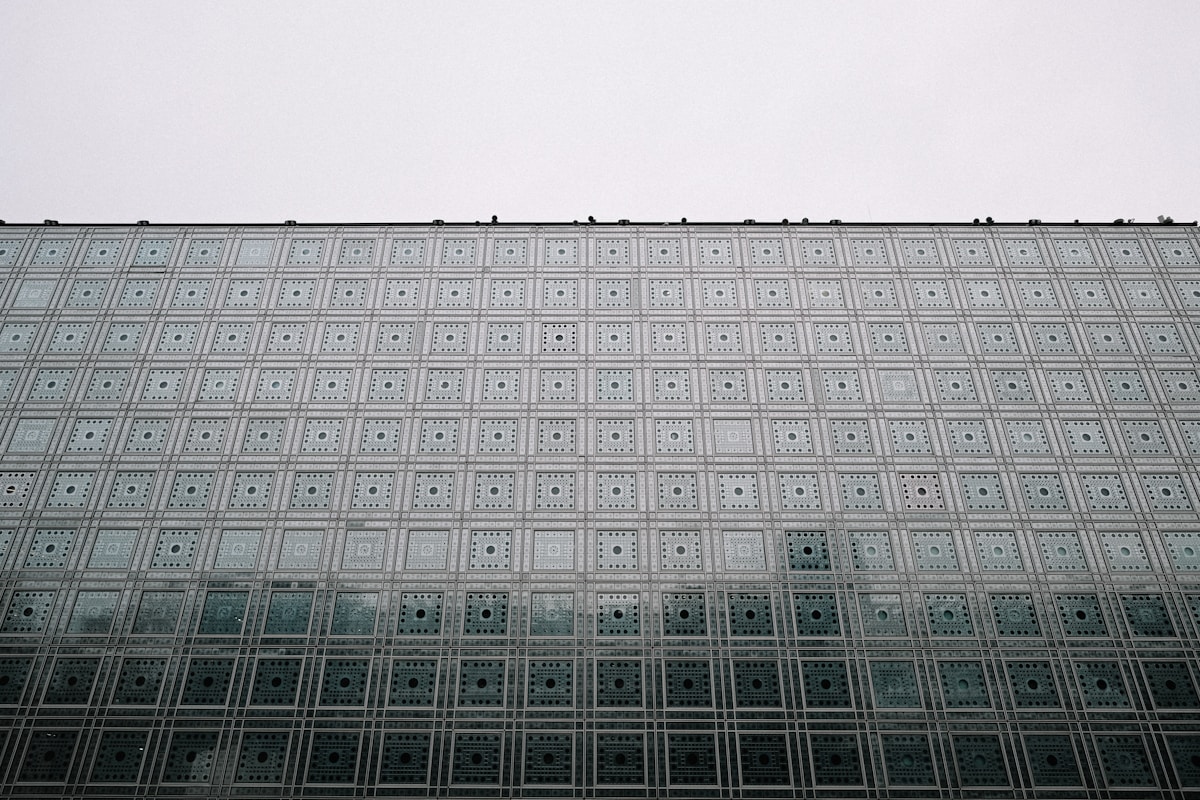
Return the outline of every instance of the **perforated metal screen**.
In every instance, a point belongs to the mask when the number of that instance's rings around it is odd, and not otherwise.
[[[1189,796],[1200,790],[1200,483],[1200,268],[1194,227],[646,227],[599,226],[0,228],[0,718],[0,778],[5,796],[907,797]]]

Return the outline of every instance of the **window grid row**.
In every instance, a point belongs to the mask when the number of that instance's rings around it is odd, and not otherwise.
[[[389,403],[418,402],[442,404],[483,403],[698,403],[731,404],[762,403],[913,404],[938,403],[947,409],[992,404],[1111,404],[1119,409],[1154,403],[1167,407],[1200,403],[1200,376],[1192,366],[1151,369],[1116,362],[1097,369],[1028,369],[1023,362],[998,367],[908,368],[910,363],[864,368],[850,362],[835,367],[757,368],[720,367],[632,368],[618,363],[581,369],[573,365],[532,368],[469,368],[442,362],[442,366],[357,368],[354,364],[302,369],[285,363],[255,367],[210,366],[200,370],[161,361],[141,368],[46,366],[31,371],[0,370],[0,402],[12,402],[17,395],[27,404],[75,402],[133,402],[147,408],[183,402],[212,403]]]
[[[796,732],[772,725],[755,731],[695,724],[668,732],[577,731],[573,726],[553,723],[515,730],[488,725],[431,732],[428,726],[407,730],[353,726],[306,727],[242,725],[227,731],[181,726],[169,735],[113,726],[86,732],[46,722],[13,738],[22,757],[14,762],[9,779],[19,784],[115,786],[143,781],[172,786],[227,784],[325,792],[360,784],[479,793],[505,785],[563,791],[575,787],[644,792],[650,787],[694,792],[734,786],[755,790],[811,789],[843,792],[887,783],[890,787],[936,793],[967,789],[997,791],[1020,787],[1049,791],[1144,790],[1175,781],[1186,788],[1200,786],[1200,770],[1193,762],[1200,747],[1200,737],[1170,731],[1145,737],[1127,732],[1047,732],[1039,728],[997,734],[987,726],[934,735],[906,728],[861,733],[843,723],[822,732]]]
[[[5,305],[15,314],[61,310],[78,314],[149,311],[183,316],[204,309],[220,309],[235,313],[266,311],[282,314],[316,310],[326,313],[419,309],[450,314],[482,310],[585,310],[639,309],[662,314],[680,310],[842,310],[881,311],[901,309],[936,314],[956,311],[983,314],[1017,310],[1036,315],[1056,311],[1073,311],[1083,315],[1108,314],[1154,315],[1169,311],[1193,316],[1200,308],[1200,280],[1151,274],[1038,273],[998,275],[992,270],[974,276],[932,271],[898,277],[879,275],[807,277],[757,270],[749,277],[635,277],[621,272],[524,277],[515,271],[512,277],[377,277],[369,272],[338,277],[288,270],[279,277],[227,277],[188,272],[174,279],[151,273],[122,278],[88,274],[64,280],[33,273],[0,289]]]
[[[426,455],[521,456],[596,455],[618,462],[627,457],[709,455],[733,462],[771,455],[803,460],[823,456],[847,456],[862,464],[881,458],[919,461],[925,456],[1006,457],[1024,461],[1027,457],[1152,459],[1157,468],[1169,463],[1163,459],[1200,455],[1200,420],[1174,420],[1141,412],[1089,415],[1090,408],[1053,413],[931,419],[923,416],[825,413],[739,417],[717,414],[639,417],[500,416],[469,420],[430,414],[357,419],[323,414],[229,416],[227,412],[165,417],[94,413],[72,417],[14,416],[2,437],[6,453],[34,460],[40,455],[82,463],[111,454],[188,455],[199,463],[231,456],[288,455],[339,459],[346,454],[421,460]]]
[[[311,573],[342,570],[349,576],[366,572],[461,573],[469,579],[498,579],[511,572],[534,571],[556,581],[577,572],[597,577],[627,573],[733,575],[733,580],[745,580],[747,572],[771,576],[860,572],[893,581],[897,573],[927,573],[923,579],[949,581],[962,574],[1005,581],[1009,575],[1090,573],[1094,575],[1200,574],[1200,529],[1183,519],[1157,531],[1140,531],[1136,525],[1112,521],[1109,527],[1079,531],[1067,520],[1015,525],[1009,520],[978,520],[968,527],[934,519],[897,529],[864,522],[861,528],[831,532],[818,521],[799,522],[780,531],[735,522],[725,527],[683,519],[657,523],[650,531],[633,517],[612,520],[604,527],[570,528],[560,522],[528,526],[498,517],[453,530],[445,521],[426,520],[395,532],[382,522],[332,532],[306,518],[287,521],[277,533],[249,519],[230,520],[212,530],[180,522],[145,526],[140,520],[110,519],[89,530],[67,520],[0,529],[0,568],[15,575],[69,572],[112,578],[112,571],[177,573],[212,572],[215,581],[223,574],[262,572]],[[18,613],[11,622],[21,626],[23,614]]]
[[[53,232],[21,238],[0,237],[0,267],[21,263],[34,266],[108,266],[165,267],[170,265],[264,267],[276,264],[296,266],[475,266],[481,263],[516,266],[618,266],[851,265],[875,267],[953,264],[962,266],[1119,265],[1195,265],[1199,263],[1190,236],[1172,232],[1165,235],[1131,231],[1108,237],[1073,232],[1017,236],[987,233],[878,236],[845,231],[798,232],[732,235],[698,229],[687,234],[643,235],[603,227],[582,233],[567,230],[532,236],[519,228],[512,231],[498,230],[483,238],[473,232],[449,230],[431,238],[427,233],[396,230],[386,237],[305,231],[289,236],[245,230],[233,237],[199,233],[181,238],[153,232],[135,238],[102,231],[80,238]]]
[[[349,320],[314,322],[293,319],[262,324],[249,321],[170,321],[161,323],[64,321],[53,324],[10,322],[0,326],[0,353],[51,356],[202,356],[216,357],[403,355],[420,357],[497,355],[508,357],[588,355],[722,356],[736,354],[785,357],[918,356],[928,358],[1025,354],[1058,362],[1068,357],[1195,356],[1200,327],[1167,321],[1126,323],[1109,319],[1104,322],[901,322],[796,322],[788,318],[747,322],[729,317],[723,321],[619,322],[525,321],[389,322],[367,323]]]

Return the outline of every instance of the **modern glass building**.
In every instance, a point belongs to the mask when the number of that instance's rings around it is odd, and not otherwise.
[[[395,796],[488,797],[1190,797],[1200,792],[1200,374],[1200,238],[1195,227],[1172,225],[441,225],[0,227],[0,749],[0,793],[8,797]]]

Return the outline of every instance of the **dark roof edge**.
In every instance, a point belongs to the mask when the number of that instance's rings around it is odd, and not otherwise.
[[[628,220],[594,221],[506,222],[433,220],[428,222],[300,222],[292,221],[245,223],[162,223],[141,221],[134,223],[63,222],[48,220],[36,223],[17,223],[0,220],[0,226],[23,227],[170,227],[174,228],[237,227],[242,228],[265,227],[336,227],[345,228],[368,227],[587,227],[801,227],[977,227],[1196,227],[1199,222],[1129,222],[1123,221],[1101,222],[1088,222],[1077,220],[1066,222],[1027,221],[1023,222],[981,222],[977,220],[960,222],[873,222],[833,220],[826,222],[798,221],[759,221],[755,220],[731,221],[634,221]]]

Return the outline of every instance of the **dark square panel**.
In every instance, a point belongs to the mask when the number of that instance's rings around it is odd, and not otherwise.
[[[463,633],[469,636],[503,636],[507,634],[508,627],[509,599],[508,593],[468,593],[466,599]]]
[[[370,670],[370,661],[366,659],[342,658],[328,658],[324,663],[321,680],[320,705],[347,706],[362,706],[366,699]]]
[[[925,594],[925,601],[929,620],[931,635],[935,637],[969,637],[974,635],[974,627],[971,620],[968,603],[965,594]]]
[[[665,693],[665,704],[669,707],[712,707],[712,688],[711,665],[708,661],[687,660],[685,661],[664,661]]]
[[[1080,686],[1085,707],[1093,709],[1110,709],[1129,708],[1131,704],[1126,689],[1119,662],[1077,662],[1073,664]]]
[[[913,663],[906,661],[871,661],[870,666],[871,682],[875,704],[879,708],[919,708],[921,704],[921,695]]]
[[[1009,782],[1003,751],[999,737],[992,735],[960,735],[951,737],[959,779],[964,787],[986,786],[1008,786]]]
[[[122,662],[111,701],[120,705],[156,705],[162,687],[168,663],[167,659],[127,658]]]
[[[1005,664],[1005,669],[1013,695],[1014,705],[1018,708],[1061,708],[1061,701],[1057,690],[1051,665],[1045,661],[1012,661]]]
[[[1167,743],[1181,786],[1192,788],[1200,787],[1200,735],[1167,735]]]
[[[242,591],[211,591],[207,594],[196,633],[204,635],[217,635],[236,636],[241,634],[245,619],[249,593]]]
[[[992,706],[987,689],[987,682],[982,663],[977,661],[944,661],[938,663],[937,668],[946,708],[983,708]]]
[[[1105,781],[1111,787],[1118,788],[1155,786],[1157,782],[1152,767],[1146,752],[1145,743],[1139,735],[1102,735],[1095,738],[1097,752]]]
[[[61,783],[65,781],[72,764],[79,732],[75,730],[56,730],[36,729],[31,734],[18,779],[22,782],[53,783]]]
[[[133,634],[152,635],[171,635],[175,634],[184,597],[184,593],[180,591],[144,591],[141,596],[137,614],[134,621],[132,630]]]
[[[643,679],[642,662],[635,660],[613,660],[605,659],[596,661],[596,706],[601,707],[637,707],[643,705],[643,692],[642,687]]]
[[[640,733],[599,733],[596,737],[596,781],[598,785],[621,784],[643,784],[645,780],[645,757],[644,736]]]
[[[106,730],[100,736],[98,743],[95,747],[95,756],[90,777],[91,783],[137,783],[145,753],[148,734],[146,731],[126,730]]]
[[[858,736],[854,734],[814,734],[809,735],[809,746],[813,764],[814,780],[818,786],[835,785],[858,785],[863,782],[861,761]]]
[[[1027,733],[1020,737],[1026,751],[1034,784],[1038,786],[1079,786],[1081,782],[1078,765],[1070,736],[1062,734],[1039,735]]]
[[[299,685],[303,663],[301,658],[280,658],[260,657],[257,663],[254,680],[250,696],[250,705],[291,706],[295,701]]]
[[[264,635],[281,635],[302,636],[308,634],[314,592],[306,591],[275,591],[271,595],[264,627]]]
[[[1056,595],[1055,600],[1062,622],[1066,637],[1103,637],[1108,635],[1107,628],[1097,595]]]
[[[1155,661],[1146,660],[1141,663],[1146,676],[1147,684],[1155,706],[1159,709],[1193,709],[1200,708],[1200,699],[1186,662],[1182,661]]]
[[[706,619],[704,593],[664,593],[662,597],[663,615],[663,632],[665,636],[707,637],[708,631]]]
[[[788,530],[786,534],[788,566],[791,571],[827,571],[831,569],[830,555],[825,531],[802,531]]]
[[[393,661],[390,681],[389,704],[396,706],[430,706],[434,704],[438,672],[438,661],[425,659],[415,660],[404,660]]]
[[[797,635],[803,637],[840,637],[841,633],[836,596],[831,593],[794,593],[793,604]]]
[[[1138,637],[1175,637],[1175,630],[1162,595],[1148,594],[1121,595],[1121,605],[1133,636]]]
[[[788,755],[788,742],[786,734],[761,733],[757,734],[742,734],[738,739],[739,761],[741,781],[744,786],[782,786],[791,784],[791,774]]]
[[[884,734],[880,736],[884,765],[889,783],[896,786],[932,786],[937,784],[936,776],[928,739],[924,733]]]
[[[779,676],[779,664],[775,661],[746,661],[733,661],[733,671],[735,698],[738,707],[779,707],[782,703]]]
[[[847,708],[851,706],[850,690],[846,664],[840,661],[803,661],[801,667],[803,682],[805,707],[814,708]]]
[[[465,784],[496,784],[500,782],[502,741],[502,737],[498,734],[483,733],[471,734],[460,733],[455,735],[451,777],[452,783]]]
[[[248,731],[243,735],[238,757],[235,778],[236,783],[265,785],[282,783],[287,766],[290,741],[290,735],[285,732]]]
[[[774,637],[774,628],[772,610],[772,596],[768,593],[731,593],[728,598],[730,635],[736,637]]]
[[[307,783],[324,784],[347,784],[354,783],[361,737],[361,732],[318,731],[313,733],[307,761],[306,779]]]
[[[573,764],[573,742],[572,735],[568,733],[540,733],[525,735],[524,782],[528,784],[571,784],[574,775]]]
[[[431,739],[429,733],[411,733],[390,732],[383,734],[380,756],[379,783],[384,784],[425,784],[428,780],[430,759]]]
[[[212,781],[219,739],[219,733],[215,731],[196,731],[176,730],[173,734],[166,756],[161,779],[165,783],[189,783],[206,784]]]
[[[554,707],[571,707],[574,703],[574,663],[569,659],[564,660],[530,660],[527,665],[527,705],[533,707],[541,706]]]
[[[714,738],[711,734],[695,734],[676,733],[668,735],[667,753],[668,762],[669,780],[671,785],[714,785],[718,782],[717,769],[717,757]]]
[[[998,635],[1002,637],[1040,637],[1041,632],[1031,595],[1027,594],[1015,595],[990,595],[990,601],[996,623]]]
[[[0,705],[15,705],[19,703],[27,682],[33,659],[29,657],[0,657]]]
[[[195,657],[190,661],[180,698],[181,705],[209,705],[222,706],[226,703],[233,677],[236,660],[232,658],[219,658]]]
[[[401,599],[397,632],[399,635],[428,636],[440,634],[443,609],[443,593],[402,593]]]
[[[43,703],[61,705],[85,705],[91,696],[100,664],[100,658],[78,657],[60,657],[55,663],[47,684],[43,699]]]
[[[471,660],[461,662],[459,668],[458,706],[503,706],[505,701],[505,661],[481,661]]]

